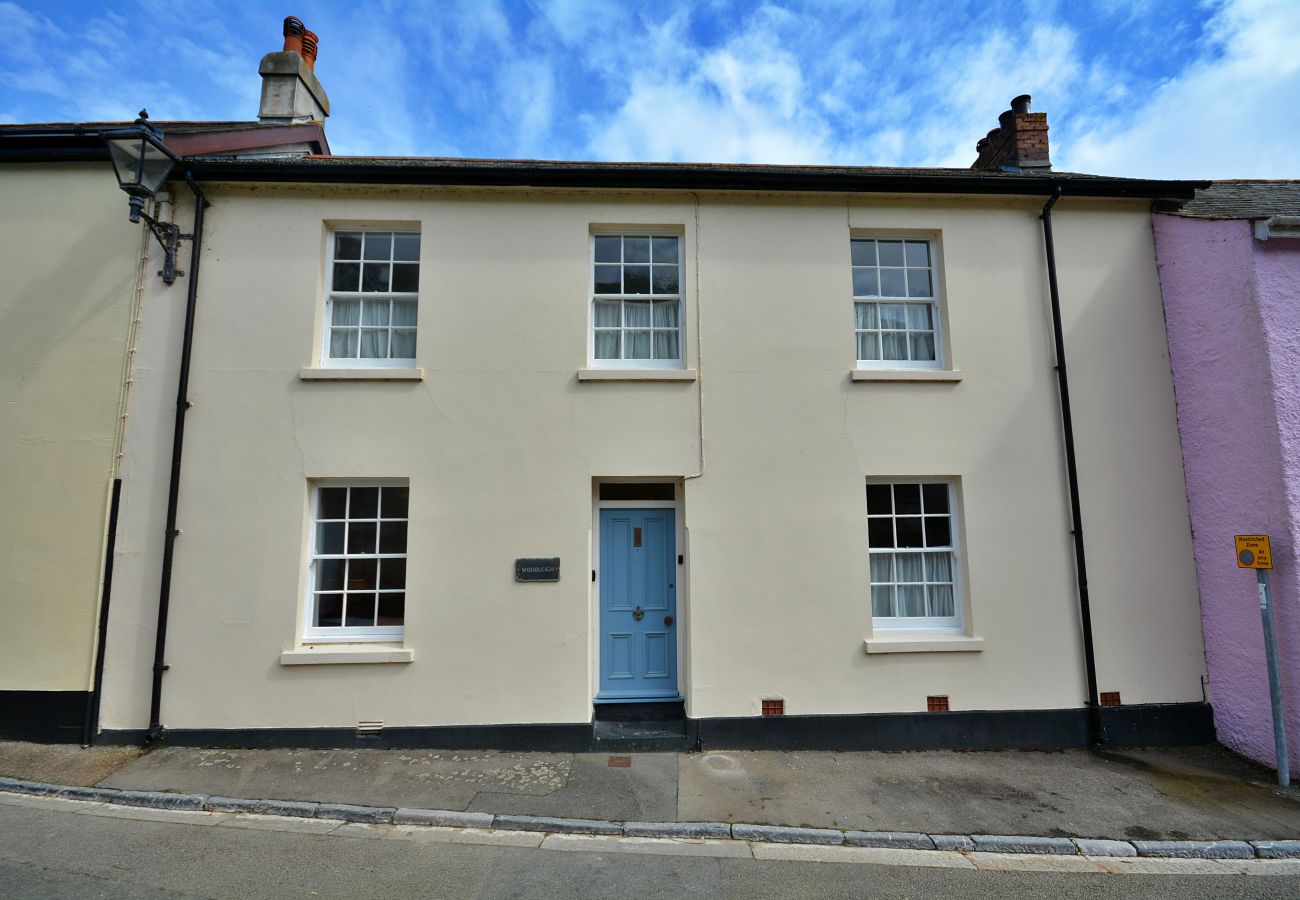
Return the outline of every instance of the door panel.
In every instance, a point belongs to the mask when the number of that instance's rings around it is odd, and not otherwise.
[[[668,699],[678,697],[676,647],[676,592],[675,509],[601,509],[600,514],[600,687],[598,700]]]

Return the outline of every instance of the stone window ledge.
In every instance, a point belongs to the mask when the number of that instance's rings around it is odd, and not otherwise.
[[[355,645],[312,645],[282,652],[279,662],[283,666],[335,664],[362,664],[405,663],[412,662],[414,657],[412,649],[389,645],[379,644],[368,645],[359,644]]]
[[[323,368],[300,368],[299,379],[305,381],[420,381],[424,379],[424,368]]]
[[[586,368],[578,370],[577,377],[580,382],[613,381],[647,381],[692,382],[697,380],[697,371],[693,369],[623,369]]]
[[[880,382],[884,381],[901,382],[939,382],[950,383],[961,382],[965,376],[961,370],[941,370],[919,369],[915,370],[895,369],[854,369],[851,373],[851,381],[856,382]]]
[[[864,640],[866,654],[937,652],[982,652],[984,648],[983,638],[959,635],[895,634],[893,635],[877,635]]]

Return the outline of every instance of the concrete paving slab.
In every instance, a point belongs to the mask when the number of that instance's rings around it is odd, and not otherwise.
[[[80,801],[51,796],[43,796],[7,793],[0,793],[0,805],[42,808],[77,813],[87,811],[91,808],[96,808],[105,804],[97,802]]]
[[[230,814],[191,810],[159,809],[144,807],[105,804],[87,804],[88,808],[81,812],[95,817],[116,818],[202,826],[216,824],[224,820]]]
[[[449,828],[425,826],[394,825],[389,834],[389,840],[411,841],[417,843],[462,844],[533,848],[539,847],[546,836],[539,832],[501,831],[467,828]]]
[[[390,834],[393,826],[388,825],[354,822],[346,822],[328,833],[332,836],[358,839],[373,840],[386,839]]]
[[[219,824],[225,827],[232,827],[245,829],[316,834],[326,834],[340,827],[340,822],[335,820],[323,820],[309,818],[237,813],[230,815]]]
[[[1106,871],[1119,874],[1186,875],[1232,875],[1241,873],[1241,866],[1231,861],[1200,859],[1148,858],[1091,858]]]
[[[974,866],[965,856],[952,852],[835,846],[801,845],[754,843],[751,847],[755,859],[779,861],[872,864],[914,866],[932,868],[953,868],[970,869]]]
[[[667,753],[620,754],[630,757],[630,766],[609,766],[610,753],[576,754],[569,757],[563,784],[546,793],[503,792],[485,788],[468,805],[467,810],[500,814],[592,818],[614,821],[674,821],[678,819],[677,801],[679,761],[682,755]]]
[[[969,858],[976,867],[988,871],[1086,872],[1098,872],[1105,871],[1099,863],[1084,857],[1021,853],[997,853],[977,851],[969,854]]]
[[[619,853],[643,855],[695,856],[704,857],[750,859],[753,855],[749,845],[743,842],[710,840],[706,839],[678,839],[635,837],[620,837],[564,834],[547,835],[540,846],[544,850],[558,850]]]
[[[1245,873],[1253,875],[1294,877],[1300,876],[1300,860],[1291,860],[1257,860],[1248,864]]]
[[[1300,831],[1300,791],[1281,792],[1268,787],[1266,773],[1215,745],[1158,750],[964,753],[945,751],[903,753],[715,752],[680,756],[679,818],[832,827],[869,831],[905,831],[959,834],[1014,834],[1142,839],[1294,838]]]
[[[140,748],[128,746],[96,746],[85,748],[75,745],[42,744],[26,742],[0,741],[0,776],[67,785],[92,786],[114,773],[127,763],[141,756],[143,752]]]

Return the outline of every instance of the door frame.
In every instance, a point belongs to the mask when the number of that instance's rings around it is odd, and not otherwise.
[[[594,710],[600,690],[601,643],[601,611],[600,594],[602,574],[600,570],[600,513],[602,509],[674,509],[674,542],[676,555],[685,559],[685,529],[682,511],[682,482],[675,478],[644,478],[623,477],[592,479],[592,517],[590,569],[597,573],[596,579],[589,582],[589,604],[591,628],[590,652],[590,701]],[[677,681],[678,697],[684,700],[686,696],[685,627],[689,588],[686,579],[687,565],[674,559],[672,563],[676,574],[676,600],[675,623]],[[674,488],[674,500],[643,500],[615,501],[598,499],[600,483],[617,483],[621,482],[673,484]],[[622,700],[609,702],[643,702]]]

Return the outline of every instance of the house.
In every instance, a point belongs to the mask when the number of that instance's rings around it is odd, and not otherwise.
[[[559,749],[1047,747],[1212,740],[1192,545],[1150,218],[1153,203],[1190,200],[1197,184],[1052,172],[1045,117],[1020,96],[979,146],[972,169],[558,162],[191,151],[177,168],[159,216],[197,235],[196,262],[170,286],[155,276],[158,248],[144,240],[126,379],[130,391],[116,472],[125,485],[115,527],[97,728],[102,740],[249,745],[512,747]],[[305,67],[306,33],[294,32],[263,71],[279,128],[326,110]]]
[[[1237,567],[1234,534],[1263,534],[1271,537],[1273,564],[1270,581],[1292,775],[1300,774],[1300,611],[1300,582],[1295,569],[1300,490],[1300,421],[1296,421],[1300,391],[1300,314],[1295,307],[1300,273],[1300,181],[1217,181],[1175,211],[1154,216],[1157,257],[1164,298],[1201,598],[1210,697],[1221,742],[1257,762],[1276,767],[1270,692],[1255,572]]]
[[[140,319],[141,290],[159,264],[153,238],[127,225],[122,193],[115,185],[103,136],[130,122],[0,125],[0,195],[6,199],[0,222],[0,266],[6,274],[0,289],[0,402],[0,481],[4,498],[0,533],[0,738],[86,742],[94,735],[117,518],[133,501],[130,485],[122,491],[123,439],[132,416],[143,416],[152,428],[169,434],[174,403],[142,410],[133,391],[151,376],[134,364],[139,335],[150,327]],[[329,104],[301,54],[275,53],[263,60],[264,95],[260,119],[254,122],[161,122],[167,145],[176,154],[251,157],[329,153],[321,123]],[[297,94],[318,97],[322,106],[296,110],[286,102]],[[167,304],[185,291],[183,279],[166,291]],[[174,371],[166,375],[174,392]],[[155,557],[160,545],[144,552]]]

